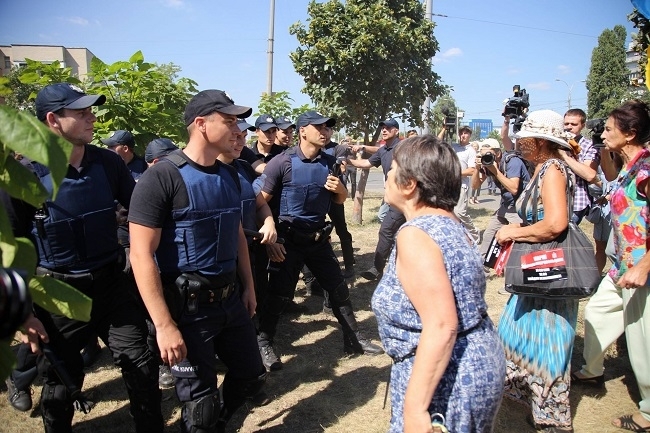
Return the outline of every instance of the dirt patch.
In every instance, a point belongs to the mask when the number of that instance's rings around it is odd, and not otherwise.
[[[274,399],[267,406],[255,407],[249,403],[234,417],[227,431],[256,432],[367,432],[386,432],[390,416],[390,402],[383,406],[391,362],[387,355],[344,357],[341,332],[333,316],[322,313],[322,298],[306,296],[300,282],[295,301],[306,309],[305,313],[284,316],[279,325],[276,348],[284,363],[283,370],[272,373],[265,390]],[[639,394],[626,352],[613,347],[606,353],[606,386],[603,390],[574,385],[571,391],[575,433],[597,433],[622,431],[611,426],[610,419],[636,410]],[[78,433],[124,433],[134,431],[128,408],[126,392],[119,371],[114,368],[108,351],[104,349],[97,364],[86,376],[84,391],[98,405],[88,414],[75,413],[73,430]],[[354,241],[357,274],[371,266],[379,225],[375,216],[380,202],[380,196],[366,195],[364,206],[364,226],[349,225]],[[26,414],[13,410],[7,401],[5,388],[0,396],[0,432],[17,433],[43,431],[39,406],[40,386],[34,386],[34,409]],[[376,323],[370,307],[370,299],[376,284],[358,277],[352,282],[351,297],[360,323],[368,336],[378,342]],[[517,433],[534,431],[526,420],[528,410],[505,399],[498,415],[495,432]],[[180,407],[173,390],[164,390],[162,408],[166,423],[165,432],[179,432]],[[493,277],[488,281],[486,295],[490,316],[496,324],[508,297],[497,294],[503,279]],[[573,359],[574,369],[582,364],[584,300],[581,307]],[[473,205],[469,210],[477,227],[485,227],[491,211]],[[346,204],[348,222],[353,202],[349,200]],[[590,233],[592,225],[586,222],[581,227]],[[334,247],[338,250],[338,238],[333,234]]]

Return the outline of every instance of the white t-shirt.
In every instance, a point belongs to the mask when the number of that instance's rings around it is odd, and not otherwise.
[[[452,143],[452,148],[456,153],[460,161],[462,171],[468,168],[476,168],[476,152],[472,145],[468,144],[464,146],[457,143]],[[471,177],[463,176],[462,179],[462,185],[465,187],[469,187]]]

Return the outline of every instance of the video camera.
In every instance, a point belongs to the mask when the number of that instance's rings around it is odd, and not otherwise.
[[[592,140],[594,147],[599,148],[604,148],[605,146],[603,142],[602,135],[604,131],[605,123],[605,118],[595,118],[597,119],[592,119],[586,122],[586,128],[591,132],[592,136]]]
[[[455,110],[451,111],[454,109],[448,107],[444,107],[440,110],[445,116],[444,125],[448,132],[453,135],[456,129],[457,117]]]
[[[502,116],[508,116],[512,119],[514,119],[513,126],[513,130],[515,133],[519,131],[522,123],[523,123],[527,116],[528,109],[530,105],[529,100],[529,95],[525,89],[521,89],[519,85],[514,85],[513,90],[514,96],[507,100]]]

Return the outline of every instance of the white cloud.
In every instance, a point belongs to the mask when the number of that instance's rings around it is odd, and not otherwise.
[[[536,83],[531,83],[526,85],[527,90],[528,89],[541,90],[547,90],[551,88],[550,83],[546,82],[538,82]]]
[[[457,57],[462,55],[463,54],[461,49],[456,47],[452,48],[451,48],[440,54],[440,58],[445,59],[449,59],[453,57]]]
[[[566,65],[558,65],[557,69],[560,74],[567,74],[571,72],[571,67]]]
[[[89,23],[87,19],[81,17],[76,16],[72,17],[66,18],[66,22],[67,21],[70,23],[82,26],[87,26]]]
[[[167,7],[179,9],[184,7],[185,5],[183,0],[164,0],[164,3]]]

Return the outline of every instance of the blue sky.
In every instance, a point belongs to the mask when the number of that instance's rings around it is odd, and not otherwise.
[[[201,89],[216,88],[225,90],[240,104],[256,107],[267,82],[267,44],[270,2],[266,0],[146,0],[79,1],[0,0],[0,44],[37,44],[86,47],[106,63],[127,59],[138,50],[142,50],[146,61],[164,63],[173,62],[182,68],[181,76],[195,79]],[[446,84],[453,86],[458,106],[466,111],[465,119],[490,118],[500,125],[503,100],[511,96],[512,84],[519,84],[530,93],[531,109],[552,109],[562,113],[567,109],[568,88],[572,86],[571,98],[573,107],[586,107],[586,89],[581,81],[588,75],[591,53],[601,32],[618,24],[626,26],[629,40],[633,28],[626,18],[633,8],[629,0],[528,0],[511,2],[491,0],[434,0],[433,12],[447,17],[435,16],[436,26],[434,33],[441,48],[434,61],[434,69]],[[297,40],[287,31],[292,23],[307,20],[307,0],[276,0],[273,91],[288,91],[298,105],[311,102],[300,91],[303,85],[301,77],[294,72],[289,55],[297,46]]]

